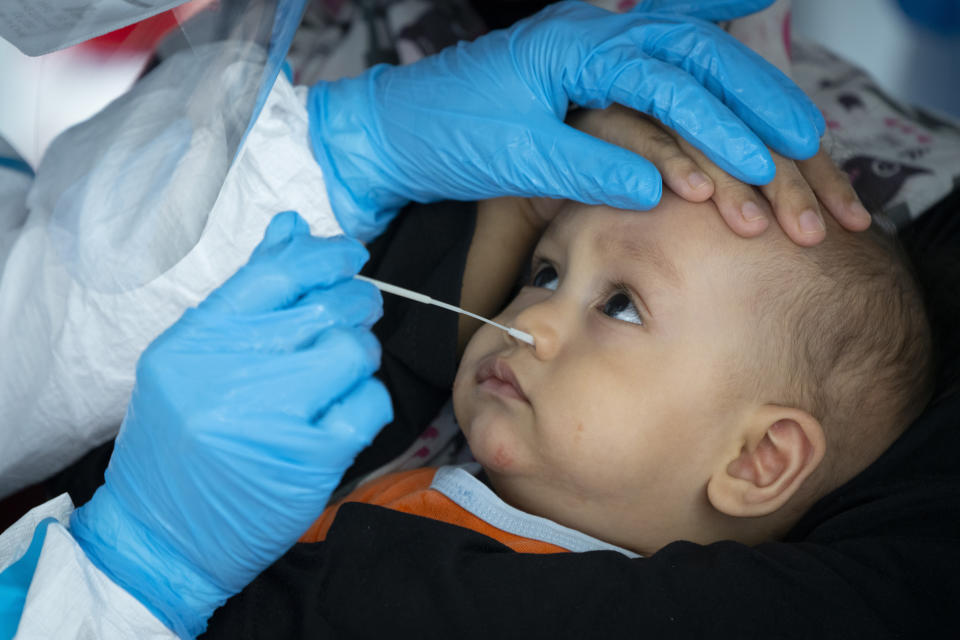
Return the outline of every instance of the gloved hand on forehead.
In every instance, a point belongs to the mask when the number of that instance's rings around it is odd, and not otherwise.
[[[380,347],[369,329],[382,313],[381,295],[372,285],[352,279],[368,256],[361,244],[348,238],[319,239],[310,235],[306,222],[289,212],[276,216],[248,263],[197,307],[191,310],[150,345],[138,362],[135,388],[101,488],[71,518],[71,531],[91,560],[182,637],[198,635],[215,609],[292,546],[322,510],[353,458],[393,416],[386,388],[370,376],[379,367]]]
[[[506,30],[493,32],[405,67],[376,66],[358,77],[312,86],[308,103],[313,152],[323,168],[333,208],[344,230],[356,237],[369,240],[382,230],[397,209],[410,200],[425,202],[446,198],[468,200],[510,195],[566,198],[630,209],[649,209],[659,201],[662,185],[655,166],[638,155],[579,132],[562,123],[570,103],[597,108],[616,102],[652,115],[677,132],[733,176],[755,185],[770,182],[776,169],[766,145],[790,158],[808,158],[817,151],[825,123],[814,105],[785,75],[707,20],[731,19],[766,7],[771,0],[703,0],[697,3],[662,0],[642,3],[630,13],[617,14],[580,2],[559,2]]]

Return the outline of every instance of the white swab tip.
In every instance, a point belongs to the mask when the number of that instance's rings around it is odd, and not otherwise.
[[[515,338],[532,346],[534,345],[534,340],[533,336],[527,333],[513,328],[508,328],[508,334]]]

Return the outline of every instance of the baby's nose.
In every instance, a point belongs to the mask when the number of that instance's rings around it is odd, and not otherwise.
[[[520,337],[511,334],[512,338],[530,345],[538,359],[544,360],[552,358],[556,351],[559,343],[557,309],[551,309],[551,304],[539,303],[528,307],[517,315],[512,324],[512,328],[517,331],[530,336],[531,341],[527,341]]]

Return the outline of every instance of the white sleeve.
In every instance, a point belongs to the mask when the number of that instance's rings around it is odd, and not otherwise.
[[[305,88],[293,88],[282,73],[231,166],[222,149],[223,123],[202,127],[182,117],[184,109],[175,93],[177,74],[193,73],[195,63],[173,72],[172,81],[158,86],[159,68],[146,77],[141,94],[135,89],[90,120],[65,132],[52,144],[39,168],[27,201],[28,214],[5,258],[0,253],[0,336],[4,336],[0,368],[0,498],[62,469],[88,450],[116,435],[134,382],[136,358],[152,340],[245,263],[271,218],[280,211],[298,210],[318,236],[341,233],[328,203],[323,175],[310,150]],[[133,213],[124,208],[124,184],[149,183],[167,147],[186,144],[169,172],[182,179],[177,190],[162,191],[151,206]],[[148,116],[171,121],[146,131],[131,120]],[[81,172],[76,167],[86,163],[94,168]],[[222,165],[218,171],[209,167],[215,160]],[[213,205],[189,206],[205,200]]]
[[[111,580],[89,561],[66,527],[73,506],[68,496],[64,494],[35,508],[0,536],[0,570],[19,558],[29,545],[38,522],[51,517],[58,521],[48,525],[40,554],[26,598],[15,637],[19,640],[34,639],[86,639],[115,638],[173,639],[177,636],[155,617],[141,603]]]

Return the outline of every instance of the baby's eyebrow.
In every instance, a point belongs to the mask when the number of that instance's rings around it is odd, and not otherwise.
[[[612,229],[597,236],[597,249],[603,256],[613,253],[621,255],[632,261],[639,262],[650,267],[666,282],[677,288],[682,288],[683,278],[681,273],[674,263],[666,254],[661,245],[648,237],[634,236],[622,233],[622,230]]]

